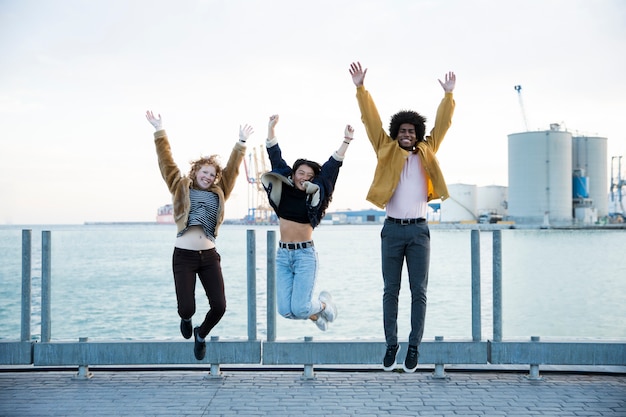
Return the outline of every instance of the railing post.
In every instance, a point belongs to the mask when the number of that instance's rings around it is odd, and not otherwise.
[[[304,370],[303,374],[302,379],[307,380],[315,379],[313,364],[305,364],[304,366]],[[307,343],[312,342],[313,338],[312,336],[305,336],[304,338],[304,342]]]
[[[89,379],[93,377],[93,372],[92,374],[89,370],[88,364],[82,364],[80,365],[79,366],[78,371],[74,378],[75,379],[83,380],[85,379]],[[88,339],[87,337],[80,337],[79,340],[80,343],[85,343],[89,340]]]
[[[276,341],[276,260],[276,232],[270,229],[267,233],[267,285],[267,306],[266,310],[267,318],[267,341]]]
[[[41,341],[45,343],[50,342],[51,336],[51,231],[42,231],[42,247],[41,290]]]
[[[222,376],[220,368],[220,364],[215,364],[211,363],[210,366],[210,371],[208,375],[205,377],[210,378],[218,378],[222,377]],[[211,336],[210,340],[213,344],[213,342],[217,343],[219,340],[219,336]]]
[[[471,258],[472,278],[471,282],[472,290],[472,341],[480,341],[482,337],[481,330],[481,280],[480,257],[480,230],[471,230]]]
[[[493,340],[496,342],[502,342],[502,259],[501,230],[493,230],[493,284],[492,288],[493,298]]]
[[[543,378],[540,376],[539,369],[539,365],[537,364],[530,364],[529,374],[528,379],[531,380],[540,380]],[[540,337],[538,336],[531,336],[531,343],[540,341]]]
[[[445,365],[442,363],[435,363],[435,367],[434,371],[432,375],[433,379],[445,379],[447,378],[445,374]],[[444,338],[443,336],[435,336],[435,341],[438,342],[443,342]]]
[[[257,319],[256,292],[256,249],[255,230],[247,230],[247,284],[248,318],[248,340],[253,341],[257,340],[257,333],[256,329]]]
[[[22,284],[21,315],[21,342],[29,342],[31,339],[31,310],[32,302],[31,298],[32,280],[31,249],[32,251],[32,230],[26,229],[22,231]]]

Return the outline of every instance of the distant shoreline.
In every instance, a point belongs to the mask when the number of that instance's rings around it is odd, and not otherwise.
[[[557,230],[626,230],[626,223],[595,225],[575,225],[553,226],[546,227],[541,225],[526,225],[503,223],[504,224],[460,223],[440,223],[434,222],[428,224],[431,229],[438,229],[485,230],[503,230],[510,229],[523,230],[534,229]],[[101,222],[93,221],[91,222],[84,222],[84,225],[157,225],[170,226],[175,225],[172,223],[146,222],[134,221],[136,222]],[[249,224],[237,219],[226,219],[223,224],[225,225],[248,226],[277,226],[277,223],[265,223]],[[378,225],[382,226],[382,223],[369,222],[363,223],[329,223],[324,222],[321,226],[365,226]]]
[[[437,230],[480,230],[484,231],[497,230],[535,230],[539,229],[548,230],[626,230],[626,223],[609,224],[599,225],[572,225],[552,226],[546,227],[541,225],[503,224],[463,223],[441,223],[433,222],[428,224],[430,229]],[[82,224],[88,226],[152,226],[156,225],[163,226],[175,226],[175,224],[144,221],[89,221]],[[258,226],[279,226],[275,223],[265,223],[249,224],[236,219],[226,219],[222,225],[243,226],[253,227]],[[382,226],[382,223],[369,222],[361,223],[338,223],[324,222],[318,227],[339,226]],[[44,226],[48,224],[0,224],[0,227],[11,227],[20,226],[28,228],[34,226]],[[80,222],[75,224],[53,224],[56,226],[81,226]]]

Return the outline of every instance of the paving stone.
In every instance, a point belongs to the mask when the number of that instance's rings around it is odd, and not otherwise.
[[[33,370],[18,372],[3,369],[0,373],[0,417],[56,416],[191,416],[339,416],[504,416],[626,416],[626,376],[622,373],[611,374],[599,373],[550,373],[538,381],[531,380],[522,372],[450,372],[446,380],[432,379],[428,373],[407,374],[395,372],[348,372],[316,371],[314,379],[303,379],[303,371],[234,370],[222,372],[221,377],[211,377],[204,371],[132,370],[92,371],[92,378],[78,379],[75,372]]]

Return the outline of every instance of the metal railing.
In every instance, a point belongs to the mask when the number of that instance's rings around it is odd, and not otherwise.
[[[313,377],[313,365],[379,365],[386,348],[384,341],[365,342],[359,341],[314,341],[312,337],[305,337],[303,341],[276,341],[276,275],[275,263],[276,231],[267,231],[267,340],[257,340],[256,243],[255,230],[247,230],[247,278],[248,340],[221,340],[216,335],[209,338],[205,360],[197,361],[191,352],[188,342],[149,341],[90,342],[87,337],[82,337],[76,342],[51,342],[51,235],[49,231],[42,231],[41,342],[31,341],[31,230],[22,230],[22,290],[21,341],[0,343],[0,365],[67,366],[78,366],[78,376],[89,376],[88,365],[152,365],[175,364],[211,364],[211,375],[219,375],[221,364],[292,365],[304,365],[304,377]],[[433,378],[445,378],[445,364],[488,365],[529,365],[530,378],[539,379],[539,365],[605,365],[626,366],[626,343],[619,341],[575,341],[541,342],[538,335],[524,341],[502,341],[502,258],[500,230],[493,230],[493,285],[493,334],[491,340],[482,340],[481,331],[480,266],[480,230],[471,230],[472,340],[444,340],[444,336],[436,336],[434,341],[422,341],[420,348],[420,364],[435,364]]]

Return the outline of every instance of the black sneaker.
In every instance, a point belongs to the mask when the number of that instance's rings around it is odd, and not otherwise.
[[[396,364],[396,360],[397,354],[400,349],[400,345],[394,345],[392,346],[387,346],[386,353],[383,362],[383,369],[386,371],[390,371],[394,369]]]
[[[187,320],[181,319],[180,325],[180,329],[182,336],[186,339],[192,338],[191,337],[193,332],[192,325],[192,321],[191,319]]]
[[[198,335],[199,327],[195,327],[193,331],[194,335],[194,354],[196,359],[199,360],[203,360],[205,356],[206,352],[206,342],[202,342],[198,341]]]
[[[416,369],[418,364],[418,360],[419,354],[417,346],[409,345],[403,368],[405,372],[410,373],[414,372]]]

